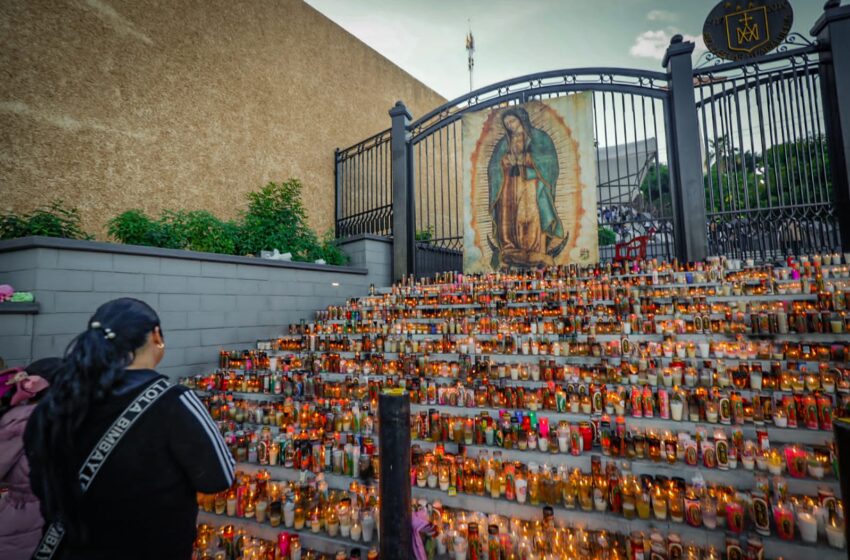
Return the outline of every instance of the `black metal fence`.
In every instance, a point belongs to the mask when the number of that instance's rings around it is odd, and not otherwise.
[[[709,246],[712,254],[768,259],[786,255],[831,250],[839,245],[838,226],[827,151],[819,72],[819,46],[798,35],[792,35],[776,54],[748,64],[734,63],[719,64],[709,58],[704,66],[694,71],[697,90],[697,106],[701,129]]]
[[[392,192],[391,175],[390,130],[388,129],[344,150],[337,150],[335,156],[336,201],[335,206],[336,238],[343,238],[361,234],[388,236],[392,235]]]
[[[592,91],[598,184],[597,188],[600,259],[615,258],[615,244],[651,233],[648,256],[696,259],[712,254],[767,259],[787,254],[817,252],[850,246],[850,193],[848,183],[845,113],[850,113],[849,91],[839,96],[837,84],[850,69],[850,55],[838,55],[832,43],[850,33],[850,7],[832,4],[813,30],[820,42],[793,35],[775,52],[748,63],[724,63],[704,55],[696,69],[691,66],[693,45],[674,37],[665,57],[666,72],[611,68],[572,69],[530,75],[494,84],[453,100],[412,122],[403,104],[390,111],[399,137],[393,139],[392,128],[336,154],[338,238],[363,233],[394,236],[396,276],[412,273],[422,277],[440,271],[461,269],[464,240],[461,118],[465,113]]]

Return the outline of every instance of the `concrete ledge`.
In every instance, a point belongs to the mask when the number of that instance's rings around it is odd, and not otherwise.
[[[31,315],[38,314],[40,310],[40,305],[36,302],[2,302],[0,305],[0,315],[13,314],[20,314]]]
[[[199,261],[293,269],[366,275],[369,271],[364,268],[347,266],[325,265],[312,263],[275,261],[259,258],[182,250],[78,240],[37,236],[0,241],[0,253],[29,249],[45,248],[128,255],[145,256]]]
[[[337,240],[340,245],[351,243],[358,241],[365,240],[381,242],[386,243],[392,245],[392,238],[370,234],[358,234]]]

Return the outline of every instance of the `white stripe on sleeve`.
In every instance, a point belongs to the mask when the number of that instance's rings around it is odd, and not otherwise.
[[[183,394],[180,399],[186,407],[196,418],[213,443],[213,447],[220,462],[221,469],[227,480],[232,480],[233,476],[233,466],[225,458],[218,443],[219,436],[210,429],[203,417],[187,397]]]
[[[214,439],[219,445],[222,452],[232,465],[235,465],[235,461],[220,434],[220,430],[211,417],[203,404],[193,392],[187,392],[183,394],[193,403],[212,431],[220,436]]]
[[[218,428],[214,423],[204,407],[190,391],[181,395],[181,399],[185,398],[184,403],[196,412],[196,416],[205,427],[207,432],[221,455],[232,467],[235,466],[235,462],[220,433]]]

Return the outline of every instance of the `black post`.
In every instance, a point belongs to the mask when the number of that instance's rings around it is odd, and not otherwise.
[[[334,152],[334,171],[335,193],[335,212],[334,235],[335,239],[340,239],[340,220],[342,216],[341,199],[341,186],[342,176],[340,172],[340,151],[337,147]]]
[[[821,54],[819,72],[832,183],[835,194],[835,212],[839,223],[840,239],[843,251],[850,251],[850,6],[840,6],[840,0],[830,0],[824,6],[824,12],[811,30],[811,34],[817,37],[819,43],[826,48]]]
[[[380,482],[380,557],[403,560],[409,558],[412,550],[412,542],[411,537],[412,527],[410,465],[410,403],[408,394],[402,390],[386,390],[379,395]]]
[[[846,500],[845,496],[850,496],[850,419],[846,418],[834,418],[833,423],[833,430],[836,443],[838,456],[838,471],[842,500]],[[846,542],[850,543],[850,524],[845,521],[845,538]],[[848,550],[848,558],[850,558],[850,550]]]
[[[393,279],[397,281],[414,272],[414,200],[411,168],[408,126],[412,117],[402,101],[398,101],[389,113],[392,119],[391,137],[393,216],[392,226],[393,240]]]
[[[693,72],[691,56],[695,43],[683,41],[682,35],[674,35],[662,61],[668,72],[668,144],[671,155],[670,162],[671,192],[674,209],[674,232],[677,257],[684,262],[701,261],[708,256],[707,223],[698,120],[693,81]]]

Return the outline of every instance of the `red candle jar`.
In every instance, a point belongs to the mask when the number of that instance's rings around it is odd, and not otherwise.
[[[786,540],[792,540],[794,537],[794,517],[793,512],[789,506],[783,504],[774,505],[774,516],[778,534],[781,539]]]
[[[807,452],[797,446],[789,446],[785,448],[785,455],[788,471],[791,476],[797,478],[801,478],[806,475],[807,457]]]
[[[736,534],[739,534],[743,532],[744,524],[744,510],[742,504],[735,500],[733,500],[726,503],[726,508],[727,524],[728,530]]]
[[[289,556],[289,552],[291,539],[291,535],[289,533],[281,532],[278,536],[278,547],[282,558],[286,558]]]
[[[593,441],[593,430],[589,422],[584,421],[579,424],[580,431],[583,441],[583,450],[588,451],[592,449]]]

